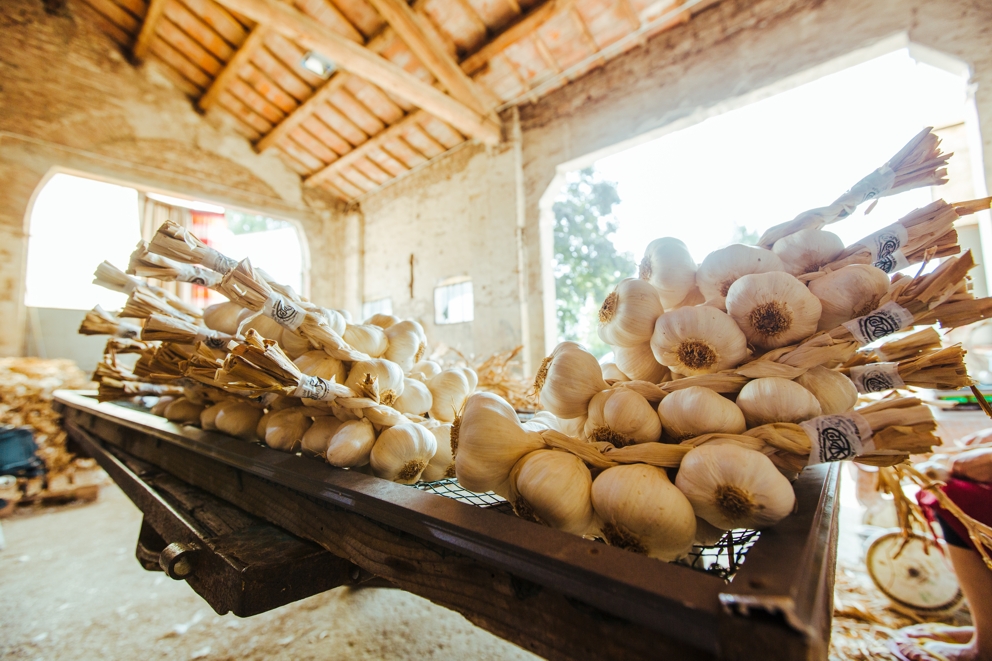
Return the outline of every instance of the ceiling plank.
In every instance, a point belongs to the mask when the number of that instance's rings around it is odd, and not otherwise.
[[[291,113],[270,132],[261,139],[255,146],[256,151],[261,153],[273,147],[305,121],[309,117],[314,113],[315,109],[330,99],[330,97],[342,87],[347,80],[347,73],[339,72],[319,89],[308,99]]]
[[[370,0],[370,2],[407,45],[414,54],[449,93],[453,97],[484,116],[495,107],[480,93],[475,84],[449,55],[441,49],[441,45],[430,40],[420,22],[422,20],[404,0]]]
[[[366,48],[362,47],[319,24],[301,12],[276,0],[221,0],[221,4],[257,22],[267,24],[274,30],[310,49],[319,52],[335,61],[341,68],[361,77],[387,91],[406,99],[411,103],[450,124],[466,135],[490,144],[497,144],[501,139],[500,125],[493,119],[484,116]]]
[[[576,0],[545,0],[516,21],[492,40],[488,42],[477,51],[462,61],[461,68],[466,74],[471,75],[483,69],[490,60],[515,42],[536,30],[558,12],[569,9]]]
[[[426,114],[422,109],[408,115],[398,122],[388,127],[334,162],[311,175],[303,181],[305,186],[315,186],[343,171],[355,163],[366,157],[370,151],[380,147],[385,143],[401,135],[421,120],[425,118]]]
[[[165,8],[166,0],[151,0],[141,28],[132,51],[132,55],[134,59],[139,61],[145,59],[156,33],[156,25],[163,13]]]
[[[236,52],[197,103],[201,110],[205,111],[215,104],[220,94],[238,75],[240,71],[249,61],[254,51],[262,45],[266,36],[267,30],[263,25],[259,24],[251,32],[240,48]]]

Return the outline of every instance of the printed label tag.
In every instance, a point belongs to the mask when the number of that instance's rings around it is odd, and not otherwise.
[[[901,248],[908,240],[908,234],[906,228],[899,223],[895,223],[882,229],[866,238],[862,243],[868,247],[871,252],[871,263],[888,274],[910,265]]]
[[[187,268],[181,269],[177,275],[177,281],[190,283],[208,287],[214,287],[220,284],[223,278],[221,274],[208,269],[186,264]]]
[[[848,329],[859,343],[865,345],[912,325],[914,320],[913,315],[908,310],[893,302],[889,302],[867,315],[846,322],[842,325]]]
[[[207,248],[204,256],[202,260],[202,265],[208,269],[215,271],[221,274],[226,274],[235,269],[238,265],[238,261],[230,258],[213,249]]]
[[[905,383],[899,374],[897,362],[882,362],[860,366],[852,367],[849,376],[856,386],[859,392],[863,394],[884,392],[891,389],[904,387]]]
[[[125,323],[120,323],[114,336],[121,338],[135,339],[139,337],[142,329],[131,324]]]
[[[870,427],[864,417],[856,413],[820,416],[799,424],[811,440],[811,451],[807,465],[846,460],[856,457],[868,448],[872,433]]]
[[[205,328],[198,332],[194,340],[194,344],[198,342],[202,342],[211,349],[226,349],[230,340],[233,339],[231,336],[214,330]]]
[[[336,396],[330,392],[330,385],[328,381],[316,376],[303,375],[300,380],[299,385],[292,395],[295,397],[325,401],[335,399]]]
[[[867,201],[876,199],[884,195],[893,186],[895,174],[888,166],[884,166],[870,174],[857,183],[847,192],[834,202],[833,206],[842,207],[836,217],[845,218],[851,214],[857,206]]]
[[[292,301],[274,292],[271,297],[267,299],[263,307],[263,314],[271,318],[279,324],[284,327],[294,330],[298,329],[305,317],[306,312],[303,308]]]

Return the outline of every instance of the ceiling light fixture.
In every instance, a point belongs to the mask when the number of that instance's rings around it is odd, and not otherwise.
[[[336,65],[332,60],[312,51],[306,54],[301,61],[300,65],[305,69],[325,79],[329,78],[337,69]]]

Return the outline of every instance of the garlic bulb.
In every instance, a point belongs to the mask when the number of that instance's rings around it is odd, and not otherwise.
[[[369,463],[371,453],[376,440],[375,430],[371,422],[366,419],[343,421],[337,429],[329,439],[325,453],[325,457],[330,465],[345,468],[351,468],[365,465]]]
[[[647,247],[639,267],[639,278],[650,283],[657,291],[662,305],[666,310],[679,305],[695,287],[696,273],[697,267],[686,246],[681,240],[673,237],[665,237],[652,241]]]
[[[676,485],[688,499],[697,515],[719,529],[728,530],[740,528],[761,529],[771,526],[792,512],[795,504],[795,495],[789,480],[782,475],[769,458],[757,451],[730,444],[716,446],[702,445],[691,450],[683,459],[676,477]]]
[[[321,416],[316,418],[311,426],[303,435],[301,441],[301,447],[303,455],[324,458],[331,439],[343,423],[333,416]]]
[[[270,411],[263,414],[258,421],[255,428],[255,439],[260,441],[264,440],[268,422],[274,412]]]
[[[627,375],[620,370],[616,363],[602,363],[601,367],[603,378],[608,381],[619,381],[624,382],[632,380]]]
[[[762,248],[738,244],[734,244],[725,248],[717,250],[709,254],[700,265],[696,273],[696,281],[701,293],[705,298],[706,304],[725,310],[725,298],[730,288],[738,278],[750,274],[778,271],[786,271],[786,267],[778,256],[771,251]]]
[[[453,369],[461,371],[469,385],[469,393],[474,392],[478,384],[478,375],[473,369],[466,367],[456,367],[451,369]]]
[[[165,411],[169,404],[170,404],[178,398],[174,396],[163,396],[158,398],[157,402],[151,407],[150,412],[153,415],[163,417]]]
[[[852,410],[857,402],[859,395],[857,388],[850,378],[841,373],[822,366],[816,366],[794,380],[812,393],[819,403],[823,415],[833,415],[847,412]]]
[[[793,381],[777,377],[765,377],[748,382],[739,393],[736,402],[743,414],[749,428],[775,422],[799,423],[823,414],[819,403],[812,393]]]
[[[364,385],[369,383],[374,379],[377,384],[380,403],[391,406],[403,392],[404,378],[402,370],[396,363],[382,359],[354,362],[344,384],[357,393],[361,393]]]
[[[277,340],[280,346],[290,358],[295,359],[308,352],[313,348],[308,340],[297,332],[284,327],[278,339]]]
[[[303,435],[310,428],[312,421],[306,408],[301,406],[282,410],[271,414],[266,425],[264,438],[266,445],[277,450],[292,452],[300,447]]]
[[[548,411],[541,410],[537,412],[528,420],[522,423],[522,427],[530,431],[559,430],[559,421],[555,416]]]
[[[670,481],[664,469],[642,464],[614,466],[602,472],[593,482],[591,496],[594,509],[602,521],[602,534],[610,545],[668,561],[675,560],[689,553],[695,534],[695,517],[692,506],[686,498]]]
[[[278,341],[281,336],[283,328],[276,322],[270,318],[246,308],[239,313],[238,320],[238,329],[241,334],[246,334],[248,330],[253,329],[264,338]],[[250,317],[255,317],[250,321],[245,321]]]
[[[871,265],[853,264],[829,273],[813,280],[809,284],[809,291],[821,301],[822,311],[817,330],[831,330],[847,321],[866,315],[878,307],[880,299],[884,297],[889,290],[890,282],[889,276],[883,271]]]
[[[424,382],[440,373],[442,370],[439,364],[433,361],[425,360],[415,364],[409,372],[410,376]]]
[[[567,436],[574,438],[579,438],[583,437],[586,423],[588,419],[587,414],[579,417],[570,419],[565,419],[555,418],[556,422],[556,429]]]
[[[614,347],[634,347],[643,345],[650,341],[656,319],[664,312],[655,288],[645,280],[629,278],[624,280],[607,296],[598,313],[599,324],[598,331],[599,337],[606,343]]]
[[[515,411],[504,399],[490,393],[478,392],[469,397],[459,423],[451,430],[451,444],[455,454],[456,474],[459,483],[468,490],[480,493],[498,489],[502,492],[515,463],[531,451],[544,448],[545,444],[539,433],[525,430],[520,424]]]
[[[237,304],[230,301],[211,305],[203,309],[203,321],[207,328],[231,335],[236,335],[238,328],[238,318],[244,308]]]
[[[779,271],[741,276],[730,288],[725,299],[727,311],[737,323],[750,343],[758,348],[765,349],[783,347],[806,338],[815,332],[821,313],[821,302],[794,276]]]
[[[389,344],[383,357],[399,364],[405,373],[411,370],[415,364],[422,358],[426,351],[426,345],[422,338],[423,330],[417,322],[409,320],[394,323],[384,330]]]
[[[353,420],[359,420],[363,418],[361,414],[360,410],[353,409],[332,405],[330,408],[332,415],[342,422],[345,422]]]
[[[654,355],[649,342],[635,347],[614,347],[614,354],[615,366],[620,373],[626,377],[622,380],[641,380],[653,383],[661,383],[670,373],[670,369],[659,363]]]
[[[206,431],[211,431],[216,430],[215,420],[218,414],[224,407],[237,403],[233,400],[223,400],[205,408],[201,411],[199,421],[200,428]]]
[[[433,400],[431,393],[425,384],[415,379],[409,378],[404,378],[403,394],[396,398],[392,405],[396,410],[402,413],[409,413],[415,415],[424,415],[431,409]]]
[[[694,541],[694,545],[707,546],[712,546],[720,542],[727,532],[718,528],[709,523],[704,519],[696,516],[696,532]]]
[[[384,330],[375,325],[352,325],[348,324],[342,337],[351,347],[360,352],[367,354],[373,358],[380,358],[388,348],[388,341]]]
[[[320,313],[327,322],[329,327],[339,336],[343,336],[350,318],[350,314],[346,317],[341,311],[325,308],[320,308]]]
[[[709,433],[741,434],[747,429],[744,415],[737,405],[711,389],[699,386],[692,386],[669,394],[658,404],[658,413],[667,436],[679,441]]]
[[[316,376],[340,384],[345,384],[347,373],[343,363],[320,350],[312,350],[299,356],[293,361],[305,375]]]
[[[658,318],[651,341],[651,348],[658,362],[670,368],[672,372],[687,376],[711,373],[735,367],[741,363],[748,355],[746,338],[734,320],[727,314],[713,307],[707,305],[681,308],[667,313]]]
[[[597,393],[607,389],[599,363],[593,355],[574,342],[561,342],[541,364],[535,380],[535,389],[538,393],[541,406],[552,412],[557,418],[570,419],[586,415],[590,399]]]
[[[261,409],[246,402],[235,402],[228,406],[224,407],[218,413],[215,419],[215,425],[218,430],[230,436],[249,441],[257,440],[261,437],[256,436],[257,427],[264,413]]]
[[[631,444],[658,441],[662,431],[662,425],[659,417],[649,402],[641,395],[634,391],[621,388],[608,390],[597,394],[590,402],[588,418],[585,427],[585,436],[595,442],[608,442],[617,447],[623,447]]]
[[[362,324],[367,325],[376,325],[384,330],[401,321],[395,316],[387,314],[378,313],[373,315]]]
[[[183,397],[170,403],[166,408],[164,412],[164,417],[168,420],[175,423],[185,425],[198,425],[200,422],[200,415],[206,407],[204,405],[196,404]]]
[[[537,450],[528,454],[518,461],[510,475],[510,502],[519,517],[577,535],[591,534],[595,532],[595,516],[591,500],[592,477],[589,470],[580,458],[570,453],[552,450]]]
[[[415,423],[404,423],[386,429],[382,432],[372,448],[370,462],[375,476],[403,484],[414,484],[418,479],[437,449],[437,442],[433,434],[423,426]]]
[[[777,240],[771,249],[781,260],[790,274],[797,276],[818,271],[824,266],[832,262],[843,252],[845,247],[843,241],[834,233],[818,229],[804,229]]]
[[[452,424],[442,424],[428,429],[434,435],[437,445],[436,451],[421,475],[423,481],[432,482],[455,477],[455,462],[452,449],[451,438]]]
[[[432,405],[430,409],[431,417],[442,422],[453,422],[460,412],[472,390],[465,374],[458,368],[445,370],[428,380],[426,385],[432,397]]]

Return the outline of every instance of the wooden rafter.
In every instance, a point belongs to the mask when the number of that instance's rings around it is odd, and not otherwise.
[[[268,33],[267,28],[259,23],[252,31],[242,45],[228,62],[222,71],[215,78],[211,85],[198,101],[198,106],[205,111],[214,105],[220,95],[233,81],[258,48],[262,46]]]
[[[501,138],[500,126],[496,121],[482,115],[370,50],[356,44],[314,21],[301,12],[276,0],[220,0],[224,6],[270,28],[308,48],[329,57],[341,68],[369,81],[386,91],[395,94],[453,126],[464,134],[490,144],[498,143]]]
[[[477,88],[475,84],[449,55],[443,51],[439,44],[430,40],[420,22],[422,18],[415,13],[405,0],[369,0],[372,5],[407,45],[413,53],[435,77],[451,96],[483,115],[489,113],[493,106]]]
[[[308,186],[312,186],[320,184],[338,174],[360,160],[366,157],[370,151],[380,147],[386,142],[406,132],[409,128],[425,118],[425,111],[415,111],[371,138],[367,141],[329,165],[309,176],[303,183]]]
[[[255,146],[256,150],[261,152],[273,147],[310,117],[319,106],[329,100],[347,81],[348,74],[344,72],[339,72],[315,92],[311,97],[283,119],[275,128],[261,139]]]
[[[536,30],[556,14],[571,7],[577,0],[546,0],[533,8],[493,39],[463,61],[460,66],[465,73],[471,75],[483,69],[490,60],[514,43]]]
[[[139,61],[144,59],[148,52],[152,41],[155,35],[157,24],[163,13],[165,8],[166,0],[151,0],[140,31],[134,45],[132,52],[134,59]]]

